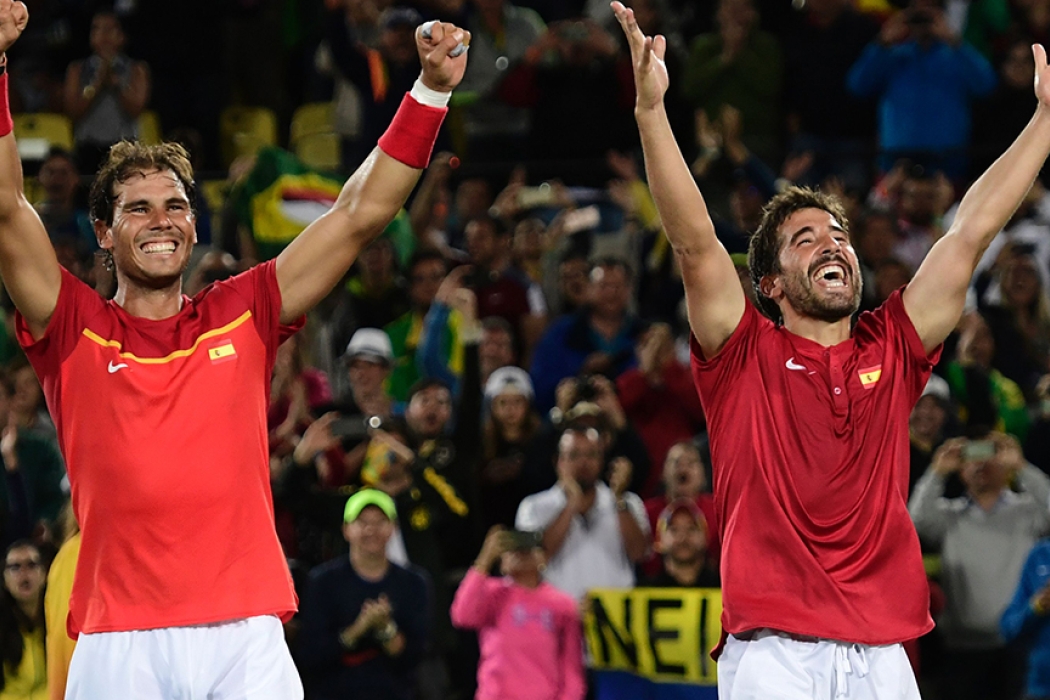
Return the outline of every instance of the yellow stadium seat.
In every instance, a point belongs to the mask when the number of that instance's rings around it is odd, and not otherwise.
[[[213,213],[219,213],[223,208],[227,192],[227,180],[206,180],[199,183],[199,196],[201,196],[206,200],[209,207]]]
[[[35,205],[44,200],[45,194],[43,188],[36,177],[28,176],[24,176],[23,189],[26,199],[31,204]]]
[[[294,153],[307,166],[315,170],[333,172],[339,171],[341,164],[341,145],[339,136],[335,133],[318,133],[303,136],[294,143]]]
[[[20,156],[25,160],[43,160],[50,148],[57,146],[72,152],[74,142],[73,137],[73,126],[71,120],[63,114],[39,112],[13,115],[15,137],[18,142]]]
[[[144,110],[140,115],[138,119],[138,137],[140,142],[147,145],[155,145],[160,144],[163,140],[162,131],[158,115],[154,112],[149,110]]]
[[[223,159],[227,166],[240,156],[254,154],[260,147],[277,144],[277,119],[273,111],[263,107],[229,107],[224,109],[220,117],[220,133]]]
[[[302,138],[317,134],[334,133],[334,108],[332,102],[319,102],[305,104],[296,109],[292,117],[289,142],[293,145]]]

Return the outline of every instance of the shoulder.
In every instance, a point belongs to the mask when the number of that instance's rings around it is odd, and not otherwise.
[[[555,608],[574,617],[578,616],[579,610],[575,599],[567,593],[546,582],[541,583],[541,590]]]
[[[310,580],[312,584],[322,583],[344,577],[349,573],[350,567],[348,559],[344,555],[337,558],[319,565],[310,571]]]
[[[428,575],[425,570],[417,566],[410,564],[407,566],[391,563],[389,576],[393,579],[408,587],[424,589],[428,586]]]

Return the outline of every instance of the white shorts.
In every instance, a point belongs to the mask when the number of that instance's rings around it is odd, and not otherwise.
[[[194,626],[86,634],[80,636],[71,661],[65,700],[260,700],[303,700],[303,688],[285,641],[281,622],[276,616],[259,616],[239,620]]]
[[[921,700],[913,670],[902,645],[869,646],[824,640],[799,641],[783,633],[765,629],[754,632],[748,641],[729,636],[717,666],[719,700]]]

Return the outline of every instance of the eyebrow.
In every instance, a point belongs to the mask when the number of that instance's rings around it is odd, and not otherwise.
[[[806,225],[791,236],[789,240],[789,245],[794,243],[798,238],[807,233],[812,233],[814,230],[812,226]],[[844,228],[838,223],[834,223],[829,226],[835,231],[843,233],[847,233],[847,237],[848,239],[848,234]]]
[[[129,209],[138,206],[150,206],[151,202],[146,199],[139,199],[128,202],[126,202],[122,205],[122,209]],[[167,205],[174,204],[184,204],[188,206],[189,200],[183,197],[170,197],[163,202]]]

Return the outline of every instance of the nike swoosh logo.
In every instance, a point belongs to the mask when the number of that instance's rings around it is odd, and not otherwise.
[[[787,361],[785,366],[790,370],[805,370],[806,368],[805,366],[798,364],[794,362],[794,357],[790,357]]]
[[[127,368],[128,364],[125,363],[115,364],[111,361],[110,361],[107,367],[108,373],[112,374],[120,370],[120,369]]]

